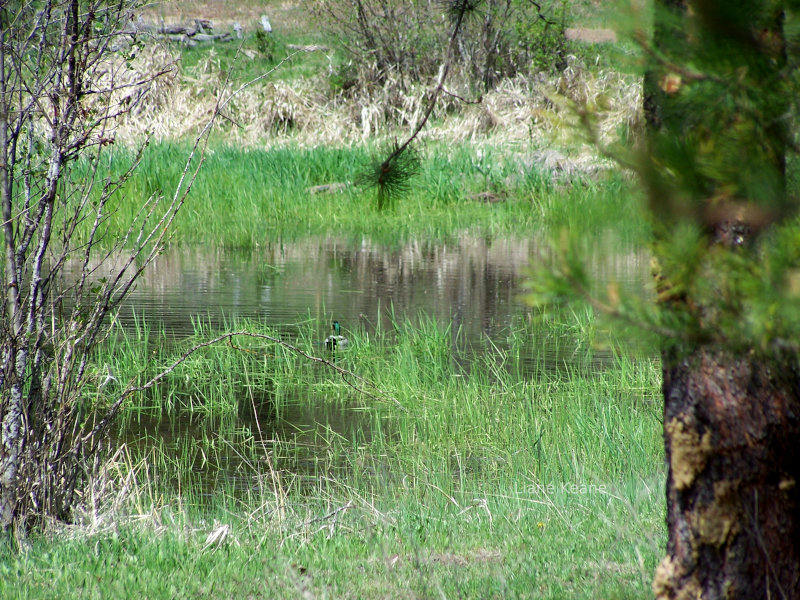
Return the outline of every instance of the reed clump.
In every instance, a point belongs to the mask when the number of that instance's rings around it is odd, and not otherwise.
[[[629,241],[646,233],[648,227],[636,206],[636,197],[630,180],[595,158],[544,151],[528,153],[517,148],[491,145],[450,148],[439,143],[421,147],[415,175],[408,181],[396,210],[376,211],[374,190],[358,184],[360,176],[373,159],[370,146],[301,148],[296,146],[266,149],[219,146],[210,151],[192,187],[185,209],[176,221],[173,233],[175,243],[206,244],[230,248],[256,248],[280,239],[296,239],[309,235],[334,235],[395,245],[413,239],[453,240],[465,235],[526,237],[533,231],[579,227],[593,233],[620,223],[627,232],[621,238]],[[180,143],[152,143],[142,154],[140,169],[127,180],[105,224],[111,239],[139,210],[139,198],[166,192],[179,181],[185,146]],[[109,165],[113,175],[116,163]]]

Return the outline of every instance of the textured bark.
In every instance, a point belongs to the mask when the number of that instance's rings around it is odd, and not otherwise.
[[[6,529],[13,519],[15,502],[15,486],[22,448],[22,433],[23,399],[14,368],[18,365],[17,348],[3,348],[2,363],[4,367],[0,376],[0,387],[9,389],[7,402],[0,402],[0,529]],[[1,283],[6,286],[7,292],[3,308],[5,321],[17,336],[21,328],[18,307],[19,288],[14,259],[15,253],[12,223],[12,198],[8,170],[8,121],[10,109],[7,99],[10,95],[7,89],[5,65],[7,60],[5,49],[7,35],[5,19],[0,19],[0,205],[2,212],[6,280]]]
[[[658,599],[735,599],[800,598],[800,509],[798,485],[800,474],[800,380],[797,357],[783,351],[773,340],[748,338],[744,297],[738,294],[736,265],[759,260],[757,251],[763,232],[791,217],[795,208],[785,194],[785,153],[787,136],[786,61],[781,1],[761,0],[733,3],[722,0],[656,0],[653,61],[645,80],[645,105],[652,163],[645,176],[652,211],[659,222],[656,234],[668,249],[678,247],[676,232],[687,223],[703,232],[705,244],[699,248],[695,271],[687,272],[668,255],[655,255],[670,267],[657,269],[659,298],[665,311],[673,311],[695,326],[685,341],[671,345],[663,352],[664,436],[667,464],[667,555],[656,570],[652,588]],[[712,261],[727,253],[737,261]]]
[[[668,554],[656,571],[653,588],[657,598],[752,599],[763,598],[800,598],[800,513],[800,487],[800,388],[795,358],[767,359],[750,354],[736,357],[725,351],[700,350],[687,356],[664,356],[664,435],[668,467],[667,496]]]

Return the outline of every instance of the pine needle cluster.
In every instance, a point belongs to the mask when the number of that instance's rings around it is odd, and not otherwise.
[[[393,205],[396,199],[410,190],[411,180],[419,171],[419,157],[415,149],[408,145],[401,146],[395,141],[387,150],[373,157],[370,162],[356,180],[356,184],[369,188],[374,186],[377,190],[377,208],[381,210]]]
[[[453,22],[457,21],[461,15],[465,16],[477,10],[480,5],[483,4],[484,0],[439,0],[438,3],[443,13]]]

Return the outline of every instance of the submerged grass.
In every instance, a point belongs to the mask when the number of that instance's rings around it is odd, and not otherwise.
[[[60,528],[24,543],[29,546],[19,553],[8,544],[0,547],[1,598],[186,597],[429,597],[639,598],[646,595],[663,539],[663,455],[657,407],[660,372],[656,360],[615,355],[599,370],[593,356],[592,315],[581,315],[585,326],[575,330],[571,315],[551,313],[524,329],[516,325],[506,344],[491,346],[479,353],[465,352],[458,330],[424,316],[413,322],[395,318],[387,328],[365,326],[346,331],[350,347],[331,356],[319,343],[327,328],[315,322],[300,323],[288,338],[301,349],[369,378],[382,392],[365,396],[331,371],[277,345],[248,338],[202,350],[176,369],[162,386],[126,408],[120,433],[128,451],[115,457],[106,482],[75,527]],[[199,323],[194,336],[175,345],[145,327],[113,337],[101,362],[113,356],[119,381],[142,377],[164,366],[194,341],[209,338],[208,326]],[[545,336],[560,336],[573,350],[570,366],[548,364],[553,357],[529,349]],[[231,327],[275,335],[258,322],[230,323]]]

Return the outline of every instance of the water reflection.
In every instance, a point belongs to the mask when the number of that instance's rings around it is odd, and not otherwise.
[[[161,485],[179,492],[195,494],[200,503],[220,491],[239,496],[273,485],[272,478],[281,479],[284,484],[308,492],[319,486],[321,477],[336,478],[349,467],[346,463],[330,456],[330,439],[360,443],[368,443],[371,422],[368,414],[345,404],[329,405],[320,399],[316,403],[300,402],[298,398],[284,400],[278,413],[275,403],[264,399],[253,405],[243,396],[238,413],[216,417],[209,415],[185,414],[176,420],[149,413],[128,413],[116,435],[116,440],[127,445],[148,462],[148,475]]]
[[[203,247],[172,249],[159,258],[136,287],[121,315],[123,324],[130,324],[135,313],[181,337],[192,332],[192,318],[205,319],[220,328],[233,316],[256,317],[291,335],[292,324],[312,318],[327,328],[334,317],[346,328],[357,325],[362,314],[374,326],[379,318],[385,328],[390,325],[390,310],[399,318],[415,319],[421,312],[451,326],[469,343],[488,337],[493,340],[529,309],[518,298],[528,265],[536,256],[536,243],[529,239],[487,239],[463,235],[457,243],[412,241],[392,249],[366,240],[352,241],[334,238],[312,238],[293,243],[268,242],[252,253]],[[593,273],[601,280],[615,280],[622,288],[641,286],[646,277],[644,256],[636,253],[594,257]]]

